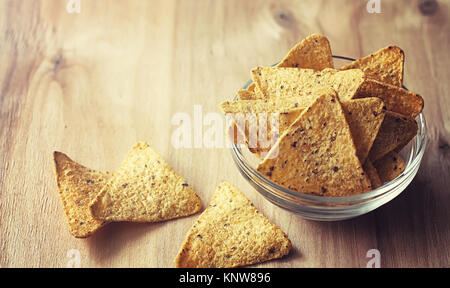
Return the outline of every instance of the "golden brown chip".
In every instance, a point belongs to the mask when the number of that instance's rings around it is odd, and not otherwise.
[[[94,216],[99,219],[111,221],[144,222],[156,222],[190,215],[198,212],[201,208],[201,200],[188,183],[171,168],[162,157],[158,154],[145,142],[138,142],[130,151],[118,171],[110,182],[102,190],[100,194],[91,205],[91,210]]]
[[[254,92],[255,88],[256,88],[255,83],[252,82],[247,88],[247,91],[252,92]],[[243,98],[242,100],[244,100]],[[248,100],[250,100],[249,98]]]
[[[404,68],[404,52],[399,47],[393,46],[389,46],[361,59],[355,61],[341,68],[341,70],[355,69],[359,69],[363,70],[367,77],[378,81],[384,83],[393,85],[397,87],[402,87]]]
[[[336,95],[331,93],[327,95],[322,95],[307,109],[301,115],[280,138],[263,161],[257,168],[260,173],[276,183],[298,192],[326,196],[349,196],[365,192],[371,189],[370,181],[365,173],[357,156],[351,133],[342,108]]]
[[[239,100],[252,100],[256,99],[256,97],[253,91],[245,90],[240,90],[237,92]]]
[[[326,68],[334,68],[331,50],[329,41],[325,36],[318,34],[312,34],[293,47],[280,63],[276,67],[283,67],[302,68],[307,69],[322,70]]]
[[[408,144],[410,140],[414,138],[418,130],[418,126],[415,120],[393,112],[387,111],[382,124],[379,130],[379,132],[375,140],[369,153],[369,157],[373,163],[395,149],[401,150],[404,146]]]
[[[375,189],[379,187],[383,184],[380,178],[376,169],[370,160],[366,160],[366,161],[363,167],[364,169],[364,170],[368,176],[372,185],[372,189]]]
[[[377,97],[383,100],[385,104],[387,110],[401,114],[409,117],[414,118],[422,112],[424,104],[423,98],[419,95],[401,88],[369,79],[364,82],[360,87],[356,93],[355,99],[356,98]]]
[[[293,47],[289,52],[277,66],[277,67],[310,69],[317,70],[322,70],[326,68],[334,68],[331,50],[329,41],[325,36],[318,34],[312,34]],[[251,98],[255,93],[242,93],[243,98],[238,98],[242,100],[250,100],[256,98]],[[255,83],[251,83],[246,91],[251,92],[255,92]]]
[[[258,116],[253,118],[249,117],[248,121],[243,121],[237,126],[249,146],[250,151],[257,153],[266,152],[272,147],[264,148],[260,147],[256,140],[261,130],[263,137],[267,137],[268,141],[271,140],[271,124],[268,114],[264,115],[268,124],[267,129],[259,129],[258,123],[248,124],[250,120],[261,121],[261,113],[279,113],[279,132],[275,135],[281,135],[298,117],[304,109],[311,105],[310,100],[322,95],[329,93],[330,89],[317,89],[314,98],[305,98],[301,97],[293,98],[286,98],[263,100],[253,100],[229,102],[223,102],[221,106],[223,113],[254,113]],[[342,106],[345,112],[355,144],[360,162],[364,163],[371,147],[380,127],[384,117],[383,102],[378,98],[366,98],[342,102]],[[252,137],[250,137],[249,126],[257,130]],[[249,145],[249,138],[253,139],[253,145]],[[238,137],[234,138],[236,144]],[[308,101],[301,101],[304,99]]]
[[[209,206],[200,216],[197,221],[191,228],[174,262],[177,268],[224,268],[250,265],[278,258],[288,254],[292,245],[284,232],[278,227],[270,223],[268,219],[258,211],[242,192],[232,185],[225,182],[218,186]]]
[[[304,109],[311,105],[313,101],[305,101],[308,100],[300,97],[292,97],[294,98],[270,99],[244,100],[234,101],[226,101],[221,103],[220,106],[224,113],[253,113],[257,114],[266,112],[267,113],[285,113],[293,111],[300,109]]]
[[[54,151],[53,155],[57,185],[59,193],[61,198],[68,223],[70,232],[74,237],[83,238],[90,236],[105,224],[106,222],[94,219],[89,208],[89,203],[95,198],[102,188],[111,178],[112,174],[105,172],[101,172],[89,169],[75,162],[63,153]]]
[[[356,99],[350,101],[342,102],[342,106],[344,110],[354,141],[355,146],[357,150],[357,155],[361,163],[365,163],[370,150],[377,135],[384,118],[385,112],[383,108],[384,106],[383,101],[378,98],[373,97],[371,98]]]
[[[221,109],[227,116],[230,112],[236,125],[233,131],[228,135],[233,136],[234,143],[241,143],[246,142],[248,147],[251,152],[256,153],[259,158],[265,158],[263,152],[267,153],[282,133],[298,118],[302,111],[312,104],[317,97],[330,93],[330,89],[321,88],[314,91],[311,97],[297,97],[273,99],[243,100],[232,102],[228,101],[221,103]],[[361,112],[355,111],[355,117],[361,116]],[[278,128],[277,130],[272,136],[272,127]],[[266,125],[259,125],[260,121],[265,121]],[[359,101],[364,103],[369,101]],[[355,128],[360,128],[356,124]],[[367,118],[362,119],[366,122]],[[362,108],[367,105],[361,105]]]
[[[311,69],[282,68],[264,67],[259,67],[252,70],[252,78],[256,85],[255,94],[256,98],[265,99],[272,99],[294,97],[305,97],[314,98],[315,90],[324,88],[333,89],[337,92],[341,101],[353,99],[357,90],[364,81],[364,73],[358,69],[343,71],[339,71],[332,69],[325,69],[321,71],[315,71]]]
[[[234,143],[241,143],[245,140],[250,151],[257,154],[269,151],[271,147],[282,133],[295,121],[300,114],[310,103],[304,101],[304,98],[298,98],[271,99],[265,100],[261,99],[255,100],[241,100],[232,102],[228,101],[221,103],[221,109],[227,116],[231,116],[237,130],[234,133],[235,138],[233,138]],[[273,126],[278,131],[272,131]]]
[[[385,183],[393,180],[403,173],[405,169],[406,165],[404,161],[401,156],[397,152],[391,151],[386,155],[382,158],[373,163],[377,171],[382,182]]]

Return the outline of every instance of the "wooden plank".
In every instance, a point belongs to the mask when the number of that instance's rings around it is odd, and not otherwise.
[[[65,0],[2,0],[0,4],[0,166],[0,267],[65,267],[71,259],[67,254],[72,248],[80,251],[81,267],[170,267],[186,233],[197,216],[156,224],[112,224],[87,240],[76,240],[68,232],[54,179],[51,157],[52,150],[60,150],[93,169],[116,171],[128,149],[138,140],[146,140],[182,175],[192,183],[204,202],[208,203],[216,185],[225,179],[239,187],[269,219],[286,231],[294,246],[293,254],[282,260],[265,263],[260,267],[366,267],[366,252],[373,248],[380,250],[382,267],[448,267],[450,262],[450,213],[447,204],[450,200],[450,127],[449,68],[450,62],[449,5],[441,0],[434,12],[410,1],[382,1],[382,14],[367,14],[364,1],[209,1],[205,0],[187,1],[81,1],[81,14],[67,14]],[[228,99],[249,79],[251,67],[276,63],[297,42],[314,31],[328,35],[335,54],[358,58],[391,44],[401,46],[406,52],[405,85],[425,98],[425,113],[429,126],[429,143],[419,174],[402,195],[374,212],[352,220],[334,223],[322,223],[305,220],[271,204],[260,195],[240,176],[227,149],[175,149],[170,142],[175,126],[170,122],[176,112],[194,114],[194,105],[200,104],[204,114],[219,111],[218,104]]]

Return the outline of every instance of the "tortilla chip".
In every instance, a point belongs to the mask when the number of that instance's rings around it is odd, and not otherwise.
[[[276,67],[312,69],[315,70],[322,70],[326,68],[334,68],[332,54],[329,41],[325,36],[318,34],[312,34],[293,47],[289,52]],[[255,83],[251,83],[246,91],[251,92],[255,92]],[[238,99],[245,100],[256,99],[254,98],[244,98],[246,97]],[[255,95],[253,94],[243,94],[249,96]]]
[[[326,68],[334,68],[332,54],[329,41],[325,36],[318,34],[312,34],[293,47],[280,63],[276,66],[279,67],[306,68],[307,69],[322,70]]]
[[[382,182],[385,183],[393,180],[403,173],[406,167],[405,163],[401,156],[397,152],[391,151],[386,155],[382,158],[373,163]]]
[[[278,227],[270,223],[268,219],[258,211],[242,192],[232,185],[225,182],[218,186],[209,206],[200,216],[197,221],[191,228],[174,262],[177,268],[229,268],[250,265],[278,258],[288,254],[292,246],[290,241],[284,232]]]
[[[301,109],[305,109],[313,103],[301,97],[292,98],[272,99],[243,100],[235,101],[226,101],[221,103],[220,106],[224,113],[256,113],[254,114],[263,113],[285,113]]]
[[[356,93],[355,99],[356,98],[377,97],[382,99],[386,106],[386,110],[394,112],[413,118],[422,112],[424,104],[423,98],[419,95],[404,89],[400,88],[373,80],[366,80],[360,87]]]
[[[378,98],[365,98],[342,102],[342,106],[344,109],[357,150],[357,154],[361,163],[364,163],[383,120],[384,116],[383,102]],[[222,111],[225,113],[254,113],[258,115],[253,119],[261,122],[260,113],[279,113],[279,133],[276,135],[282,135],[286,130],[300,115],[303,110],[311,105],[310,98],[296,97],[298,98],[287,98],[264,100],[258,100],[238,101],[232,102],[228,101],[221,104]],[[250,136],[249,127],[253,127],[258,131],[253,134],[254,139],[253,144],[248,148],[254,153],[267,152],[269,148],[256,147],[257,141],[256,141],[259,131],[257,123],[253,125],[241,120],[241,124],[237,126],[247,143]],[[266,120],[269,124],[267,130],[261,129],[267,139],[271,139],[270,121],[267,116]],[[314,99],[321,95],[330,93],[330,89],[322,89],[315,91],[319,94],[314,94]],[[237,137],[235,137],[235,143],[237,143]],[[301,101],[306,98],[308,101]]]
[[[408,144],[410,140],[414,138],[418,130],[418,126],[416,121],[397,113],[386,111],[386,114],[377,136],[369,153],[369,157],[373,163],[395,149],[401,150],[404,146]]]
[[[258,157],[263,158],[262,152],[268,152],[279,137],[300,115],[304,109],[311,105],[318,96],[330,93],[330,89],[317,89],[311,97],[298,97],[274,99],[243,100],[231,102],[227,101],[221,104],[222,111],[226,114],[231,113],[237,130],[232,134],[228,134],[236,136],[233,139],[234,143],[243,143],[242,138],[246,142],[250,151],[257,154]],[[273,136],[271,127],[277,127],[278,130]],[[264,126],[259,125],[262,121],[266,121]],[[264,140],[261,145],[260,140]]]
[[[239,100],[252,100],[256,99],[254,92],[247,90],[240,90],[237,92]]]
[[[89,169],[75,162],[63,153],[54,151],[53,155],[57,185],[59,193],[61,198],[68,223],[70,232],[74,237],[81,238],[85,238],[91,235],[107,223],[103,221],[94,219],[88,205],[98,194],[103,187],[111,178],[113,174],[106,172],[101,172]]]
[[[357,155],[361,163],[365,163],[371,148],[380,128],[384,118],[385,112],[383,108],[384,106],[383,101],[378,98],[373,97],[371,98],[357,99],[341,103],[344,110],[354,141],[355,146],[357,150]]]
[[[244,137],[245,141],[253,153],[260,151],[258,142],[260,133],[262,131],[262,136],[270,142],[272,132],[271,127],[278,127],[276,134],[276,138],[298,117],[305,106],[301,98],[287,98],[289,99],[253,100],[241,100],[232,102],[228,101],[221,103],[221,109],[225,114],[233,119],[240,134]],[[240,143],[238,138],[233,138],[234,143]],[[266,121],[264,126],[259,125],[262,121]]]
[[[350,129],[341,106],[336,96],[329,92],[329,95],[322,95],[306,110],[300,116],[280,138],[263,161],[258,167],[258,171],[269,179],[292,190],[302,193],[326,196],[347,196],[369,191],[371,187],[370,181],[365,173],[357,156]]]
[[[370,180],[373,189],[375,189],[382,186],[383,183],[382,182],[375,167],[373,165],[371,161],[367,159],[363,167]]]
[[[247,88],[247,91],[251,92],[255,92],[254,91],[256,87],[255,83],[252,82]],[[242,100],[244,100],[243,98]]]
[[[315,90],[322,88],[331,88],[337,91],[340,101],[353,99],[357,90],[364,81],[364,73],[360,70],[356,70],[339,71],[332,69],[326,69],[322,71],[315,71],[311,69],[281,68],[263,67],[259,67],[252,70],[252,78],[256,85],[255,97],[262,99],[272,99],[294,97],[312,97]]]
[[[399,47],[393,46],[389,46],[361,59],[355,61],[341,68],[341,70],[355,69],[359,69],[363,70],[367,77],[383,83],[390,84],[397,87],[402,87],[404,68],[404,52]]]
[[[138,142],[130,151],[117,173],[110,182],[102,190],[100,194],[91,205],[91,210],[94,216],[99,219],[111,221],[150,222],[156,222],[190,215],[198,212],[201,208],[201,200],[191,187],[187,183],[185,179],[180,176],[145,142]]]
[[[235,126],[239,132],[235,133],[235,136],[239,135],[244,138],[248,148],[251,152],[256,154],[259,158],[263,158],[267,152],[271,149],[280,136],[300,115],[305,108],[301,98],[284,98],[286,99],[264,100],[253,100],[246,103],[241,103],[240,106],[241,113],[251,113],[254,117],[246,117],[245,115],[233,114]],[[225,113],[240,113],[238,109],[230,109],[231,107],[221,107]],[[235,143],[241,143],[239,138],[234,138]],[[271,129],[276,127],[277,131]],[[265,125],[260,124],[265,122]]]

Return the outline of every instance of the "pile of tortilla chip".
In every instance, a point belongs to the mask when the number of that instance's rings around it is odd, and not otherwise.
[[[350,196],[370,191],[398,177],[405,170],[405,163],[399,153],[417,133],[418,125],[414,119],[422,112],[424,103],[422,97],[403,88],[404,54],[400,48],[391,46],[382,49],[370,55],[339,68],[334,67],[330,45],[327,37],[314,33],[295,46],[276,67],[257,67],[251,71],[252,83],[248,88],[237,92],[239,100],[221,103],[222,111],[232,119],[231,134],[235,143],[246,144],[251,151],[261,159],[257,171],[277,184],[300,193],[331,197]]]
[[[91,235],[108,222],[158,222],[190,215],[199,212],[202,205],[201,200],[196,193],[188,184],[185,179],[177,174],[160,155],[158,155],[146,142],[138,142],[129,152],[124,161],[117,172],[113,173],[94,171],[77,163],[61,152],[54,152],[53,156],[55,165],[55,171],[58,189],[63,203],[71,234],[78,238],[85,238]]]

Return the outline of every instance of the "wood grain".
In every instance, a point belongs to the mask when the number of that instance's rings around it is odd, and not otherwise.
[[[293,254],[282,260],[265,263],[261,267],[366,267],[366,252],[373,247],[380,250],[382,267],[450,267],[450,261],[450,192],[450,83],[450,46],[449,1],[382,0],[382,14],[367,14],[365,1],[249,1],[229,0],[134,1],[81,0],[81,14],[66,13],[66,0],[0,0],[0,170],[0,267],[65,267],[69,261],[67,253],[71,248],[80,250],[82,267],[173,267],[172,262],[195,216],[159,224],[111,224],[87,240],[75,240],[69,234],[56,188],[51,159],[52,150],[61,150],[89,168],[116,171],[128,149],[138,140],[146,140],[182,175],[192,183],[204,202],[208,203],[217,184],[224,180],[230,181],[242,190],[268,218],[287,232],[294,246]],[[401,46],[406,52],[405,85],[425,98],[425,112],[429,126],[429,142],[420,171],[409,187],[396,199],[375,211],[356,219],[334,223],[322,223],[305,220],[271,204],[255,191],[239,174],[227,149],[174,149],[169,139],[175,128],[170,120],[177,111],[193,115],[194,104],[201,104],[204,113],[219,112],[218,103],[231,97],[247,81],[251,67],[276,63],[298,41],[312,32],[320,32],[328,36],[335,54],[358,58],[391,44]]]

